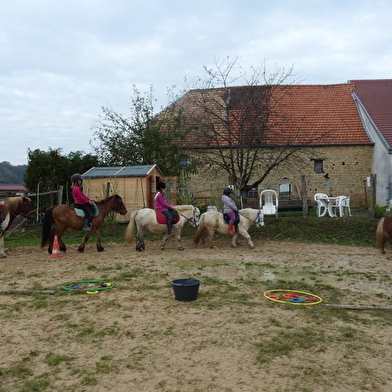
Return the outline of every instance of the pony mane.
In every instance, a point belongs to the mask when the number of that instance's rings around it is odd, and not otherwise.
[[[106,203],[108,201],[113,198],[117,198],[120,196],[116,195],[111,195],[113,196],[106,197],[105,199],[94,202],[99,205],[102,204]]]
[[[195,208],[193,206],[193,205],[175,205],[177,206],[172,206],[177,210],[181,211],[191,209]]]
[[[16,209],[23,201],[23,199],[28,199],[26,200],[31,201],[30,199],[24,196],[18,196],[16,197],[9,197],[4,199],[4,204],[13,209]]]

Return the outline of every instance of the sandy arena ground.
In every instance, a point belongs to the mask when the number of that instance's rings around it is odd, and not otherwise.
[[[37,248],[17,248],[8,251],[9,258],[0,260],[1,313],[0,391],[38,390],[59,391],[359,391],[392,391],[391,312],[375,313],[364,310],[336,310],[336,315],[331,315],[325,303],[353,304],[391,307],[391,250],[382,256],[375,248],[255,241],[255,249],[250,250],[242,240],[236,249],[231,249],[228,238],[217,241],[215,249],[194,246],[191,238],[184,239],[185,251],[178,251],[174,241],[170,239],[165,251],[159,250],[159,243],[146,241],[146,252],[135,252],[134,245],[106,243],[103,238],[104,252],[98,254],[92,241],[83,254],[78,253],[75,245],[68,246],[67,254],[59,258],[51,258],[44,250]],[[315,294],[323,297],[323,304],[303,307],[268,301],[262,294],[268,289],[291,289],[290,282],[301,282],[320,288]],[[268,361],[260,361],[260,347],[271,345],[275,336],[291,332],[291,338],[298,330],[298,336],[308,335],[313,344],[299,346]],[[191,302],[175,301],[170,280],[190,276],[202,280],[198,300]],[[61,290],[62,284],[81,280],[96,280],[113,282],[116,287],[93,294]],[[11,294],[17,290],[55,290],[56,294],[27,295]],[[26,389],[28,382],[42,385],[41,389]],[[338,290],[337,297],[333,297],[333,289]]]

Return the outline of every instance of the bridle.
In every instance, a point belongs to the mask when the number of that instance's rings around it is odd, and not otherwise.
[[[238,214],[255,223],[257,226],[262,227],[264,226],[264,222],[260,208],[257,213],[256,218],[253,220],[248,217],[242,213],[238,212]]]
[[[186,216],[179,212],[179,214],[189,222],[193,227],[197,227],[198,225],[197,215],[196,213],[197,209],[198,208],[193,206],[193,213],[192,218],[187,218]]]

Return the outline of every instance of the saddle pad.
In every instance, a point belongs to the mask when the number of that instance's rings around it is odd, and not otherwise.
[[[158,223],[161,224],[167,224],[167,219],[164,214],[159,211],[156,210],[156,218]],[[180,215],[178,213],[177,215],[173,220],[173,224],[177,224],[180,219]]]
[[[77,208],[76,207],[74,208],[77,216],[83,218],[85,217],[85,214],[83,209]],[[95,211],[93,215],[93,217],[95,217],[99,215],[99,210],[95,203],[94,205],[93,203]]]

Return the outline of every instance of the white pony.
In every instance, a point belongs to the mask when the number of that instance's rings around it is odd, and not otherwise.
[[[164,234],[163,239],[159,249],[164,250],[166,242],[168,238],[167,231],[167,225],[158,223],[155,210],[150,208],[145,208],[132,212],[129,223],[126,230],[125,238],[128,243],[132,243],[135,237],[135,230],[137,242],[136,245],[136,250],[141,251],[145,250],[145,244],[143,238],[145,231],[149,231],[158,234]],[[178,250],[184,250],[181,241],[181,231],[185,222],[190,222],[194,227],[198,227],[200,212],[198,208],[191,205],[178,205],[172,207],[179,213],[179,221],[173,225],[173,232],[178,244]]]
[[[204,244],[207,237],[208,237],[210,243],[210,247],[213,248],[213,243],[212,243],[214,232],[217,231],[222,234],[227,234],[228,230],[228,225],[224,220],[223,213],[216,211],[209,211],[202,214],[200,218],[200,223],[194,238],[194,242],[196,245],[200,243],[200,241]],[[236,247],[236,240],[239,235],[243,236],[247,241],[250,248],[253,249],[254,245],[247,231],[252,224],[256,224],[257,227],[264,227],[263,212],[259,209],[246,208],[239,210],[239,222],[231,243],[232,247]]]

